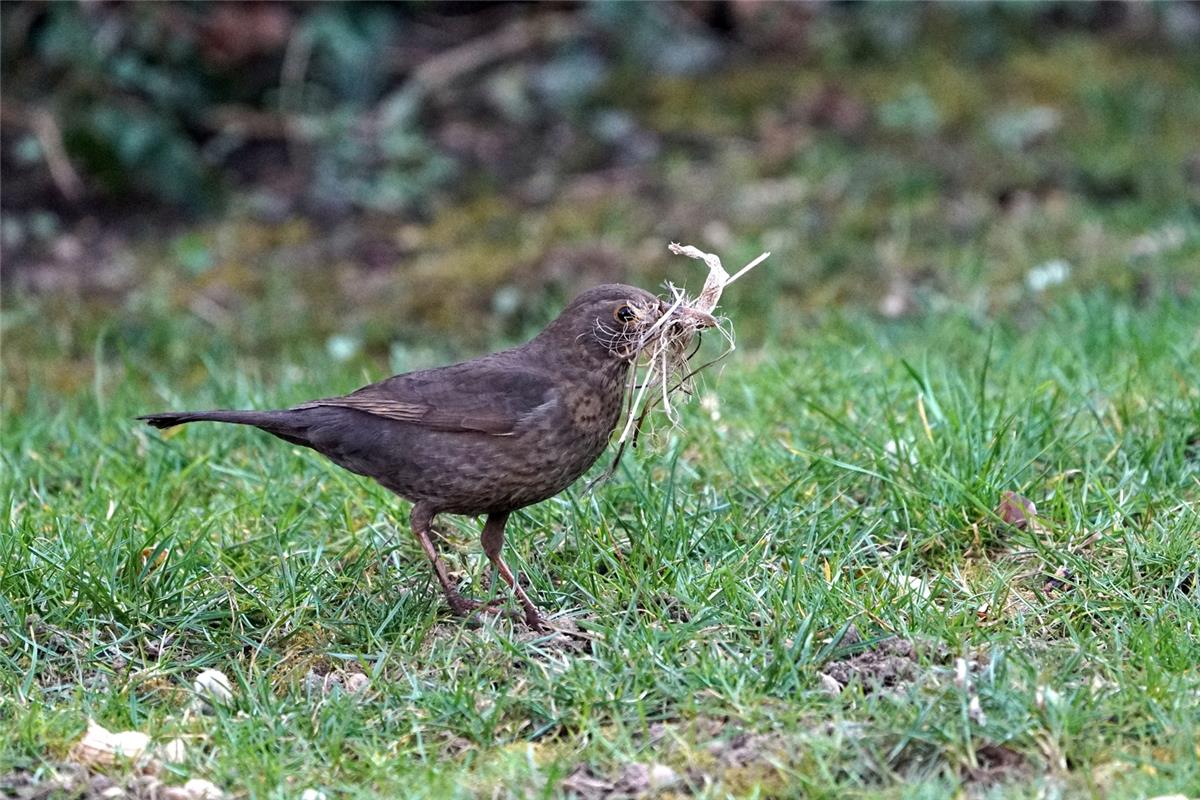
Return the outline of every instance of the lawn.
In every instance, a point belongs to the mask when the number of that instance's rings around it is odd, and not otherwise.
[[[252,796],[289,797],[311,787],[333,796],[554,795],[564,778],[606,797],[607,785],[640,778],[628,764],[660,765],[697,795],[940,796],[960,787],[977,796],[1194,794],[1200,787],[1197,562],[1200,483],[1200,311],[1194,301],[1166,301],[1145,309],[1096,293],[1051,301],[1016,326],[950,314],[891,325],[847,315],[815,321],[802,338],[735,353],[674,430],[659,428],[610,481],[589,493],[580,488],[519,514],[512,524],[510,557],[545,607],[575,620],[590,638],[538,637],[504,620],[473,629],[447,616],[398,499],[306,452],[252,431],[196,426],[163,437],[131,421],[138,412],[178,405],[279,405],[348,389],[366,376],[352,369],[300,370],[327,357],[319,351],[268,367],[219,350],[206,362],[204,386],[183,399],[168,375],[127,359],[119,381],[61,399],[30,390],[29,413],[5,419],[2,672],[3,762],[43,779],[65,763],[89,716],[109,727],[188,741],[185,760],[165,767],[168,782],[197,775]],[[449,518],[443,524],[454,572],[479,595],[489,591],[475,521]],[[234,700],[203,714],[193,709],[192,679],[210,666],[229,674]],[[1008,490],[1036,502],[1037,518],[1021,529],[995,513]],[[344,689],[351,673],[367,675],[366,689]]]
[[[0,794],[18,797],[153,797],[198,778],[237,798],[576,797],[1144,797],[1200,794],[1200,162],[1200,67],[1193,48],[1167,52],[1102,37],[1037,38],[964,62],[935,30],[927,47],[858,64],[835,81],[828,63],[737,64],[706,79],[645,77],[598,95],[662,148],[650,164],[560,179],[549,202],[520,200],[485,183],[417,222],[367,214],[327,229],[310,219],[263,220],[235,202],[228,214],[147,233],[124,246],[61,247],[4,284],[0,495]],[[133,417],[170,408],[281,407],[522,340],[557,311],[570,290],[616,277],[653,289],[665,277],[697,288],[697,267],[665,254],[672,238],[719,252],[732,267],[769,248],[774,255],[727,293],[740,346],[706,376],[674,429],[661,418],[605,484],[574,488],[509,520],[507,558],[542,608],[583,635],[535,634],[505,619],[471,626],[450,616],[407,522],[408,504],[306,451],[254,431],[204,424],[158,433]],[[444,516],[439,525],[452,574],[477,598],[493,592],[475,520]],[[151,736],[155,764],[79,765],[87,721]],[[206,668],[229,676],[229,700],[201,697],[193,683]]]

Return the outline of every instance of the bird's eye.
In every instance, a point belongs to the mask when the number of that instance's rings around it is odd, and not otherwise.
[[[637,317],[637,313],[631,305],[627,304],[623,304],[614,310],[614,318],[621,323],[627,323],[632,321]]]

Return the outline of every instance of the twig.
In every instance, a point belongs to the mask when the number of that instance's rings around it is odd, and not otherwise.
[[[407,88],[418,87],[426,93],[444,88],[458,79],[477,70],[490,63],[514,56],[534,46],[560,43],[576,36],[583,29],[574,14],[553,14],[517,19],[498,29],[431,57],[415,69]]]
[[[44,108],[36,107],[28,108],[10,103],[0,104],[0,121],[27,128],[32,131],[37,140],[53,183],[63,197],[73,203],[81,199],[84,191],[83,183],[70,161],[64,146],[60,129],[53,114]]]
[[[301,112],[302,106],[304,77],[307,72],[313,49],[313,37],[306,26],[300,25],[295,27],[286,47],[280,73],[279,107],[288,151],[293,163],[299,163],[298,150],[303,142],[302,132],[304,127],[299,121],[298,115],[289,112]]]
[[[363,130],[373,131],[387,124],[397,109],[416,108],[429,95],[494,62],[513,57],[532,47],[561,43],[578,35],[584,30],[575,15],[560,13],[517,19],[494,31],[432,56],[416,67],[403,85],[386,96],[358,120]],[[284,139],[290,144],[310,141],[321,126],[321,118],[300,112],[294,107],[311,54],[310,37],[295,35],[288,45],[281,74],[281,108],[279,112],[267,112],[244,106],[230,105],[218,107],[204,117],[203,124],[215,132],[238,134],[247,138],[270,141]]]
[[[725,280],[724,286],[728,286],[755,267],[759,265],[763,261],[770,256],[770,252],[764,252],[757,257],[732,276]]]
[[[268,141],[286,139],[290,136],[296,135],[302,138],[310,138],[306,132],[312,127],[301,123],[302,117],[287,117],[277,112],[261,111],[247,106],[229,105],[215,106],[201,118],[202,124],[212,132],[238,135],[246,139]]]

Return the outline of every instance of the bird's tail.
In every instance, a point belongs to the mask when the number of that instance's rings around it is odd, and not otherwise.
[[[306,434],[308,426],[302,416],[292,411],[252,411],[214,410],[199,412],[168,412],[139,416],[138,418],[157,428],[163,429],[198,421],[211,421],[254,426],[287,441],[304,446],[312,446]]]

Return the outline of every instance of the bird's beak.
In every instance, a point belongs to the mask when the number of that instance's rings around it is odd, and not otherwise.
[[[717,319],[712,315],[706,312],[684,306],[680,306],[675,313],[682,321],[692,324],[695,328],[700,329],[712,328],[717,326]]]
[[[681,305],[672,312],[675,319],[686,325],[690,324],[697,330],[716,327],[718,323],[714,316],[706,312]],[[658,310],[660,320],[663,315],[671,312],[672,304],[660,299]]]

